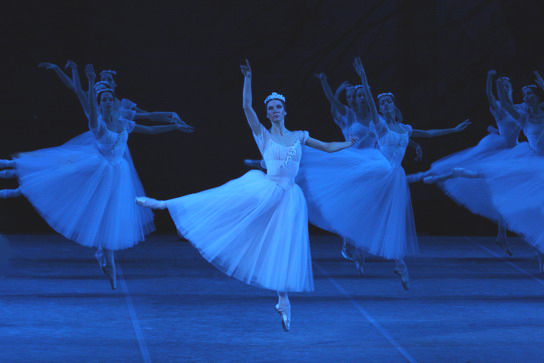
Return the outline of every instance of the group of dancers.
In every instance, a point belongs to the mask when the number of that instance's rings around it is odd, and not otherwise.
[[[86,65],[85,70],[89,85],[87,92],[82,89],[76,63],[68,62],[71,78],[55,65],[43,62],[42,67],[54,70],[79,99],[89,122],[89,131],[57,147],[14,155],[11,160],[0,160],[1,178],[19,178],[20,188],[0,191],[1,198],[24,195],[54,230],[82,245],[97,248],[96,259],[114,290],[116,286],[115,251],[134,246],[154,230],[152,209],[167,209],[181,235],[188,239],[204,258],[226,274],[246,283],[277,292],[278,302],[275,307],[285,331],[290,330],[291,308],[288,293],[314,291],[308,222],[341,236],[344,241],[342,255],[355,262],[362,275],[365,255],[369,254],[393,260],[404,290],[409,290],[410,282],[405,257],[419,252],[408,182],[436,183],[453,199],[474,212],[499,223],[498,244],[511,255],[506,238],[506,228],[519,233],[542,254],[544,250],[542,181],[544,136],[544,112],[541,106],[544,82],[537,73],[537,84],[522,88],[524,104],[513,105],[511,81],[503,76],[497,82],[498,102],[492,92],[494,70],[488,74],[487,93],[497,126],[476,146],[435,162],[429,171],[406,176],[401,164],[408,146],[413,146],[421,159],[421,149],[411,138],[430,138],[463,131],[471,123],[467,120],[450,129],[419,130],[405,124],[392,92],[380,93],[374,101],[361,60],[355,57],[353,65],[362,82],[357,87],[343,83],[334,95],[324,73],[316,74],[330,103],[333,119],[342,131],[345,141],[324,142],[311,137],[307,131],[290,131],[285,127],[286,99],[275,91],[264,100],[270,129],[261,123],[252,105],[252,71],[248,60],[240,67],[244,77],[243,109],[263,160],[247,162],[267,171],[251,170],[241,177],[216,188],[164,201],[146,198],[126,145],[130,132],[154,134],[171,131],[193,132],[193,128],[172,112],[146,112],[127,99],[118,99],[115,92],[115,71],[102,71],[98,83],[92,65]],[[139,118],[167,124],[158,126],[145,126],[135,123]],[[517,143],[520,130],[524,130],[529,142]],[[348,105],[339,101],[343,92]]]

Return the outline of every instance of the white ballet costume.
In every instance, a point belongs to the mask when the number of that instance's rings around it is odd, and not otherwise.
[[[101,247],[112,250],[118,250],[128,248],[143,240],[145,235],[154,230],[153,215],[150,210],[134,204],[134,198],[145,194],[134,167],[127,145],[128,136],[136,124],[132,120],[135,112],[125,108],[119,110],[120,119],[124,126],[120,133],[109,130],[104,124],[105,133],[97,138],[93,132],[87,132],[60,146],[31,152],[21,153],[14,157],[15,166],[22,193],[53,229],[67,238],[87,247]],[[105,122],[99,117],[100,124]]]
[[[374,130],[357,122],[350,123],[350,134],[359,137],[359,143],[352,148],[331,154],[315,151],[306,153],[301,166],[301,171],[297,181],[301,186],[309,202],[309,211],[310,221],[320,227],[340,235],[348,240],[351,244],[372,254],[388,259],[401,260],[407,255],[417,254],[418,246],[409,191],[406,181],[406,176],[400,164],[408,144],[411,127],[407,125],[400,125],[406,131],[401,134],[389,130],[384,121],[380,119],[381,136],[377,140]],[[375,148],[376,141],[380,149]]]
[[[228,275],[248,284],[280,292],[305,292],[314,290],[311,258],[309,242],[307,209],[304,194],[295,181],[302,155],[302,146],[309,137],[307,131],[295,131],[296,141],[290,145],[284,145],[275,141],[269,131],[261,125],[260,134],[254,136],[267,167],[267,173],[253,169],[241,177],[228,182],[220,187],[162,202],[168,209],[180,234],[187,238],[206,260]]]
[[[499,130],[499,135],[491,133],[486,136],[475,146],[445,157],[433,163],[426,175],[434,175],[447,174],[455,168],[462,168],[475,173],[479,173],[489,160],[494,158],[496,153],[506,149],[511,149],[517,145],[520,131],[520,127],[515,119],[497,102],[498,111],[491,110]],[[445,193],[457,203],[467,208],[473,213],[483,216],[498,223],[500,217],[492,201],[487,182],[481,178],[454,177],[437,184]],[[524,109],[523,105],[516,105],[516,109],[521,113]]]

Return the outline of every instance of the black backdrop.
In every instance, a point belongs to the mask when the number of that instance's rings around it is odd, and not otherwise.
[[[486,71],[494,69],[513,78],[516,102],[520,102],[520,87],[533,79],[531,71],[544,68],[542,8],[539,1],[454,0],[444,1],[293,1],[182,1],[166,3],[145,1],[75,2],[17,1],[2,2],[2,78],[3,98],[1,120],[0,157],[6,158],[13,153],[58,145],[86,130],[86,121],[77,100],[52,72],[37,68],[37,62],[45,61],[64,65],[68,58],[80,64],[82,80],[86,84],[82,65],[93,62],[96,69],[115,69],[118,73],[118,96],[133,100],[146,110],[173,110],[198,129],[192,136],[176,132],[159,136],[132,135],[129,144],[136,167],[148,194],[160,198],[169,198],[217,186],[246,172],[241,159],[259,156],[241,108],[242,76],[238,67],[245,57],[250,59],[254,73],[254,106],[266,124],[262,99],[273,90],[287,96],[287,126],[292,129],[307,129],[314,137],[326,140],[340,139],[341,134],[331,120],[329,106],[313,73],[325,71],[333,88],[346,79],[356,84],[357,77],[351,65],[354,56],[361,56],[374,92],[393,91],[407,121],[417,128],[449,127],[469,117],[474,124],[462,134],[418,141],[424,148],[424,161],[413,163],[414,151],[408,151],[404,166],[408,173],[427,169],[433,160],[475,144],[485,135],[487,126],[493,123],[485,96]],[[425,234],[492,234],[497,229],[493,224],[458,207],[434,186],[416,185],[411,188],[418,232]],[[15,233],[46,232],[50,230],[24,198],[1,201],[2,231]],[[156,221],[159,232],[173,232],[174,228],[166,213],[157,213]],[[16,181],[0,179],[0,188],[15,187]]]

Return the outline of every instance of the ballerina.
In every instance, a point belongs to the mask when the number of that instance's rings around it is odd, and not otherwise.
[[[417,253],[418,247],[409,192],[404,171],[400,165],[409,142],[409,137],[434,137],[464,130],[470,122],[466,121],[454,128],[442,130],[414,130],[409,126],[401,123],[400,112],[395,106],[392,93],[385,93],[378,96],[382,117],[379,116],[369,88],[361,61],[357,57],[353,65],[361,78],[364,97],[368,101],[371,125],[365,130],[368,134],[367,140],[375,140],[379,148],[352,149],[332,155],[321,154],[319,158],[303,160],[300,176],[300,184],[309,202],[319,208],[314,212],[324,221],[326,229],[338,234],[347,239],[349,243],[368,253],[388,259],[395,260],[395,273],[399,275],[404,289],[409,290],[409,278],[408,269],[404,260],[405,256]],[[358,127],[365,127],[359,123]]]
[[[487,158],[501,150],[514,148],[517,144],[521,128],[516,121],[505,109],[502,103],[493,96],[493,78],[496,74],[496,70],[490,70],[487,75],[486,93],[490,106],[490,111],[496,120],[497,128],[491,126],[488,128],[489,134],[482,139],[476,146],[453,154],[434,162],[427,172],[419,173],[408,176],[411,182],[422,180],[428,184],[435,183],[453,200],[469,209],[472,213],[479,214],[499,224],[496,242],[508,255],[512,255],[508,245],[505,225],[493,205],[486,182],[482,179],[479,171],[480,165],[486,163]],[[509,77],[500,77],[497,81],[497,88],[500,93],[501,86],[505,93],[510,103],[512,103],[512,85]],[[514,108],[520,112],[524,109],[524,105],[515,105]]]
[[[308,292],[314,289],[309,243],[307,209],[304,195],[295,180],[303,154],[302,144],[328,152],[335,152],[352,146],[356,140],[326,143],[310,137],[307,131],[290,131],[285,128],[284,119],[286,114],[284,97],[274,92],[265,99],[267,118],[273,123],[270,131],[262,125],[252,106],[252,71],[247,60],[240,68],[244,76],[243,105],[244,112],[257,144],[268,168],[266,174],[258,170],[251,170],[241,177],[216,188],[170,200],[160,201],[145,197],[136,199],[137,204],[156,209],[168,209],[180,234],[187,238],[203,257],[224,273],[248,284],[275,291],[279,294],[276,309],[281,316],[282,327],[286,331],[290,330],[291,314],[288,292]]]
[[[84,91],[81,86],[77,64],[69,59],[65,67],[71,69],[72,78],[65,74],[56,64],[44,62],[39,63],[38,67],[54,71],[61,80],[69,89],[75,93],[83,107],[87,115],[89,111],[87,107],[89,103],[87,99],[87,92]],[[115,97],[115,107],[133,110],[143,118],[155,122],[166,122],[179,124],[187,128],[191,127],[174,112],[155,112],[151,113],[140,108],[133,102],[128,99],[119,99]],[[95,87],[108,88],[116,92],[117,84],[114,78],[118,73],[113,70],[103,70],[100,74],[100,81],[96,83]]]
[[[536,249],[540,272],[544,274],[543,258],[544,254],[544,230],[541,223],[544,217],[544,191],[542,187],[542,181],[544,177],[544,111],[541,106],[544,99],[544,81],[536,71],[536,82],[542,89],[534,85],[529,85],[522,88],[523,99],[526,107],[522,108],[516,108],[508,97],[505,85],[506,80],[502,80],[499,89],[499,99],[503,107],[517,122],[522,129],[528,141],[520,143],[513,148],[501,151],[488,158],[478,171],[483,177],[489,186],[494,206],[509,229],[521,235]]]
[[[135,111],[115,107],[113,90],[101,88],[95,95],[94,81],[96,76],[92,65],[87,65],[86,71],[89,82],[88,107],[89,127],[91,131],[83,134],[58,147],[18,154],[11,160],[0,160],[0,167],[14,169],[2,170],[2,177],[18,177],[20,185],[18,189],[12,190],[0,190],[0,198],[14,197],[23,194],[53,229],[64,236],[82,245],[90,247],[103,247],[105,252],[105,261],[101,268],[107,276],[113,289],[116,289],[116,272],[114,260],[114,251],[131,247],[144,239],[144,236],[154,230],[153,215],[149,210],[134,205],[133,201],[136,196],[143,194],[143,189],[128,153],[127,144],[129,133],[134,132],[149,134],[157,134],[175,130],[188,131],[184,126],[176,125],[148,126],[137,125],[132,119],[136,116]],[[97,96],[100,102],[98,107]]]
[[[313,75],[320,81],[325,94],[330,103],[334,121],[340,127],[345,138],[349,140],[349,135],[355,136],[359,139],[354,147],[333,155],[329,155],[318,150],[305,147],[303,152],[305,156],[302,160],[297,181],[306,193],[306,168],[309,174],[319,174],[317,177],[329,178],[330,174],[343,173],[338,168],[344,165],[349,165],[349,168],[356,168],[356,164],[364,164],[366,158],[381,158],[376,137],[370,126],[370,116],[369,105],[361,85],[349,87],[347,82],[343,82],[333,95],[324,72]],[[356,248],[350,243],[347,238],[341,235],[343,240],[341,254],[347,261],[353,261],[359,273],[363,274],[365,255],[364,251]],[[334,232],[334,230],[321,215],[320,208],[312,198],[308,198],[308,213],[310,222],[322,229]],[[422,155],[420,146],[411,140],[410,145],[416,148],[416,161],[420,161]],[[348,106],[341,103],[338,96],[345,89]],[[324,162],[325,158],[330,162]],[[346,169],[345,173],[350,173]]]

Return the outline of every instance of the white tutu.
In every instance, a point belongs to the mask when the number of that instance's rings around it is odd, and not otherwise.
[[[497,153],[487,159],[485,164],[480,166],[479,170],[483,175],[491,194],[493,205],[501,216],[509,229],[524,236],[527,240],[543,253],[544,250],[544,158],[534,152],[527,142],[523,142],[512,149],[507,149]]]
[[[453,178],[437,184],[445,194],[459,204],[469,209],[472,213],[480,215],[496,222],[499,220],[500,216],[493,204],[488,185],[484,179],[480,178]],[[451,172],[453,168],[464,168],[471,171],[478,172],[484,167],[488,159],[508,147],[508,142],[504,137],[494,134],[489,134],[482,139],[476,146],[453,154],[443,158],[433,163],[428,173],[435,175],[447,173]]]
[[[476,146],[466,149],[443,158],[433,163],[428,173],[434,175],[442,174],[451,172],[453,168],[464,168],[471,171],[477,172],[484,168],[489,159],[493,157],[497,152],[514,147],[517,143],[520,128],[516,121],[497,102],[497,110],[490,110],[495,119],[501,135],[491,133],[483,138]],[[484,179],[478,178],[460,178],[449,179],[437,185],[457,203],[469,209],[472,213],[480,215],[497,222],[501,218],[493,203],[488,185]],[[515,105],[518,112],[523,110],[523,105]]]
[[[145,195],[125,143],[134,123],[127,122],[127,130],[120,134],[108,132],[104,140],[97,141],[93,133],[87,132],[58,147],[18,154],[14,158],[21,191],[51,227],[64,236],[82,245],[90,247],[102,247],[114,250],[128,248],[143,240],[145,235],[154,230],[152,211],[134,204],[135,197]],[[112,140],[107,140],[111,134]],[[104,150],[108,147],[113,150]]]
[[[308,200],[310,221],[319,227],[347,238],[349,242],[368,251],[369,253],[389,259],[400,259],[409,254],[416,254],[418,250],[417,240],[409,192],[404,171],[401,167],[395,167],[376,149],[348,149],[335,153],[327,153],[305,147],[303,160],[297,181],[303,190]]]
[[[294,182],[294,177],[297,173],[302,149],[300,144],[305,142],[308,137],[308,132],[298,132],[299,140],[293,145],[288,147],[279,144],[272,140],[269,131],[262,127],[261,136],[255,137],[268,167],[268,175],[254,169],[241,177],[216,188],[166,201],[169,212],[180,233],[190,241],[203,257],[224,273],[252,285],[277,291],[314,291],[309,239],[306,201],[301,190]]]

